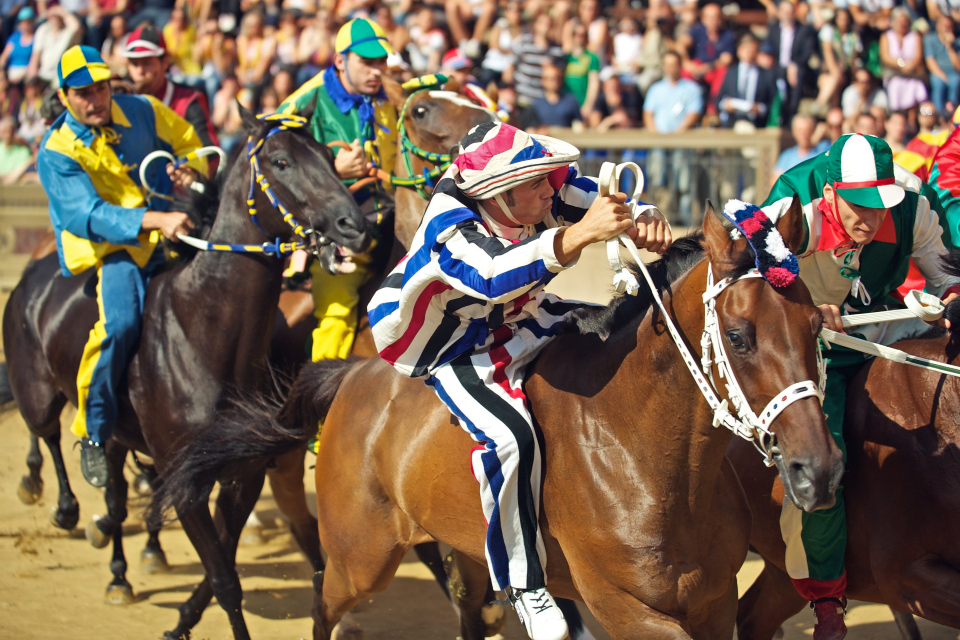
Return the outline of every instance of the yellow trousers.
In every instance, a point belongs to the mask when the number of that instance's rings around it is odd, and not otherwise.
[[[346,358],[351,352],[355,339],[358,316],[359,290],[371,278],[368,256],[356,256],[357,269],[351,274],[332,275],[322,268],[319,261],[314,261],[310,268],[312,279],[312,293],[314,304],[314,313],[318,321],[312,336],[312,361]]]

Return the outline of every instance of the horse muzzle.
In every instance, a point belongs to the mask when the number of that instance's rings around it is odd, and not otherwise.
[[[785,499],[789,499],[800,509],[806,512],[828,509],[834,506],[836,499],[835,493],[842,477],[844,470],[841,453],[837,450],[835,455],[821,461],[817,456],[806,455],[793,457],[787,460],[782,457],[776,458],[776,465],[785,490]]]

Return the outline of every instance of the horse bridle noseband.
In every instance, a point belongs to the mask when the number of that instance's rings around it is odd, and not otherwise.
[[[661,313],[666,327],[702,395],[713,411],[713,427],[723,426],[738,436],[752,443],[764,457],[764,463],[767,467],[782,464],[782,455],[770,425],[788,406],[801,399],[815,396],[822,404],[826,380],[824,359],[817,343],[818,383],[806,380],[792,384],[773,397],[759,413],[754,412],[737,380],[723,345],[721,328],[716,308],[716,302],[720,294],[735,283],[745,279],[764,277],[757,269],[751,269],[737,278],[726,278],[714,283],[712,265],[708,263],[706,292],[702,296],[705,318],[701,341],[702,355],[699,367],[669,314],[647,268],[632,239],[625,233],[608,241],[608,255],[615,274],[614,282],[619,291],[635,294],[639,287],[636,277],[620,262],[617,241],[626,247],[640,270]],[[599,195],[603,196],[618,192],[620,175],[625,169],[636,173],[636,185],[630,203],[633,220],[643,214],[664,216],[654,207],[638,201],[643,189],[643,174],[635,163],[620,164],[604,163],[599,176]],[[721,400],[713,372],[713,363],[717,366],[720,378],[724,380],[728,399]]]
[[[253,136],[248,136],[247,145],[247,159],[250,170],[250,185],[246,202],[251,219],[262,235],[269,237],[263,229],[259,221],[255,198],[255,189],[257,185],[273,207],[280,213],[283,220],[299,240],[292,242],[281,242],[280,238],[260,244],[241,244],[219,243],[202,240],[179,233],[178,238],[186,244],[199,250],[208,251],[242,253],[261,253],[275,256],[279,258],[291,254],[299,249],[306,249],[310,246],[308,242],[312,229],[306,230],[283,205],[276,195],[261,169],[257,155],[267,140],[279,132],[301,128],[307,125],[307,119],[299,115],[277,114],[259,114],[256,119],[272,125],[264,135],[255,140]],[[148,198],[158,196],[169,199],[146,186],[145,170],[150,161],[160,157],[172,159],[175,169],[194,158],[197,154],[208,149],[218,149],[222,159],[226,155],[218,148],[208,147],[179,159],[175,159],[165,152],[149,155],[140,166],[141,182]],[[319,252],[314,246],[310,251]],[[221,160],[220,171],[225,163]]]

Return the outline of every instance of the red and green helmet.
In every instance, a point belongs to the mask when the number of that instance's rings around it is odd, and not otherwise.
[[[900,203],[906,197],[903,187],[896,183],[891,149],[883,139],[873,136],[855,133],[841,136],[831,147],[828,152],[828,181],[839,197],[852,203],[863,207],[888,209]]]

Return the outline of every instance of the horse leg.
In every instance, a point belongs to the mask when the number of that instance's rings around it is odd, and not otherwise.
[[[922,640],[922,635],[912,614],[891,609],[893,616],[901,635],[902,640]]]
[[[217,597],[218,602],[228,615],[235,639],[246,640],[250,638],[242,612],[242,589],[235,567],[235,557],[240,533],[262,489],[264,474],[262,470],[253,477],[222,486],[217,500],[216,519],[211,515],[209,509],[201,506],[179,516],[184,529],[190,538],[201,559],[206,575],[186,603],[180,607],[180,618],[175,629],[165,634],[165,638],[176,639],[189,638],[190,630],[195,626],[213,595]]]
[[[494,605],[489,613],[485,608],[492,593],[489,582],[489,572],[485,564],[479,563],[455,550],[447,558],[445,565],[446,572],[449,577],[450,598],[460,620],[460,635],[463,640],[482,640],[488,636],[496,635],[503,628],[506,618],[504,607]]]
[[[58,506],[51,513],[51,521],[54,526],[69,531],[76,527],[80,516],[79,504],[71,488],[60,445],[61,435],[58,421],[56,427],[49,436],[42,437],[50,452],[58,480],[59,488]]]
[[[755,581],[739,601],[737,617],[737,636],[739,640],[769,640],[777,634],[785,621],[802,610],[808,602],[798,594],[787,574],[772,563],[765,560],[763,569]]]
[[[306,448],[298,448],[276,458],[276,468],[268,470],[272,493],[279,509],[289,523],[294,537],[299,547],[311,564],[315,572],[323,571],[324,561],[321,552],[317,519],[313,517],[308,508],[303,479]]]
[[[22,503],[26,505],[31,505],[36,503],[42,495],[43,485],[43,481],[40,473],[43,461],[42,454],[39,447],[39,438],[35,435],[31,433],[31,446],[26,461],[29,470],[29,474],[22,477],[20,485],[18,488],[18,496]]]
[[[143,573],[152,574],[169,572],[169,566],[164,552],[159,541],[159,533],[161,528],[159,524],[149,523],[147,525],[148,540],[140,555],[140,568]]]
[[[105,491],[105,499],[108,511],[106,516],[91,522],[87,529],[87,538],[96,547],[104,546],[98,543],[102,537],[113,541],[113,552],[110,564],[110,568],[113,578],[107,588],[105,598],[107,603],[121,605],[136,602],[132,587],[126,578],[127,564],[123,547],[123,523],[127,516],[127,499],[128,485],[124,473],[124,463],[128,452],[127,448],[110,439],[106,444],[105,448],[108,464],[108,481]]]
[[[441,556],[438,543],[434,542],[428,542],[415,545],[414,550],[418,558],[431,572],[447,599],[451,599],[451,595],[448,587],[449,575],[448,563],[452,561],[452,551],[445,562]]]
[[[960,573],[953,566],[934,557],[924,557],[916,560],[906,567],[899,579],[889,584],[880,585],[882,590],[888,598],[895,597],[912,613],[923,617],[936,623],[954,628],[960,627]]]
[[[619,587],[605,582],[578,585],[588,607],[606,631],[616,640],[632,640],[640,637],[646,640],[692,640],[693,636],[678,620],[653,609]]]

